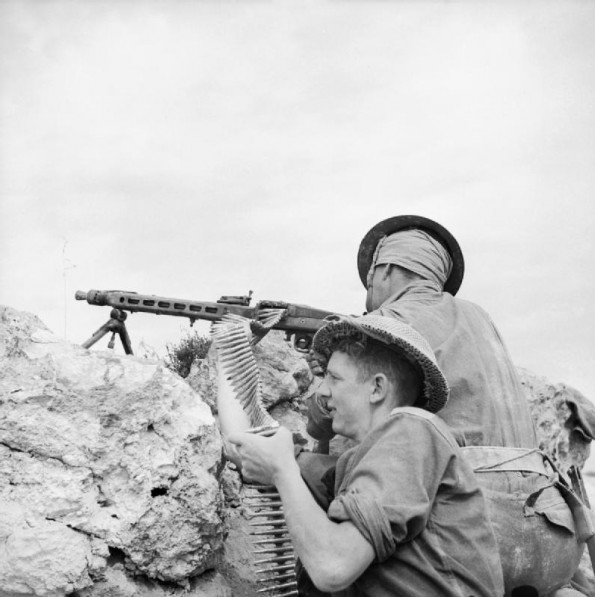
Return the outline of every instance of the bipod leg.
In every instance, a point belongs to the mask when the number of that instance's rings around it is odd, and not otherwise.
[[[92,346],[107,334],[112,332],[112,337],[108,344],[108,348],[112,349],[114,345],[115,335],[118,334],[122,343],[125,353],[129,355],[133,355],[133,352],[130,339],[124,322],[127,316],[126,312],[114,308],[111,312],[111,318],[104,324],[86,341],[81,345],[85,348],[89,348]]]
[[[125,352],[128,355],[133,355],[133,352],[131,342],[124,321],[121,321],[118,332]]]

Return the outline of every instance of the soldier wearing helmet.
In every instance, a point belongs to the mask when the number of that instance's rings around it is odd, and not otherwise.
[[[448,402],[448,385],[426,340],[412,328],[392,317],[369,316],[331,321],[315,334],[313,346],[325,359],[325,377],[320,390],[328,402],[334,431],[356,443],[338,458],[334,480],[334,496],[326,511],[315,502],[302,478],[294,454],[291,432],[281,427],[272,438],[241,432],[242,415],[222,418],[222,432],[229,442],[228,454],[241,468],[245,478],[277,486],[293,545],[314,586],[300,588],[300,595],[320,595],[320,591],[365,597],[423,596],[434,597],[500,597],[503,593],[502,573],[495,539],[481,490],[457,443],[444,422],[434,415]],[[220,376],[218,402],[221,413],[235,404],[228,398],[233,388]]]
[[[559,477],[539,451],[528,402],[511,359],[499,333],[487,313],[478,305],[455,296],[463,280],[464,260],[458,242],[443,226],[425,217],[408,215],[393,217],[378,223],[363,237],[358,254],[358,271],[367,292],[366,307],[370,316],[387,316],[406,322],[427,339],[450,386],[449,402],[438,414],[449,426],[487,494],[491,520],[498,538],[507,595],[517,594],[521,587],[540,595],[550,595],[569,582],[578,565],[583,545],[578,539],[572,515],[560,491]],[[312,400],[308,432],[319,440],[327,441],[333,434],[323,395]],[[304,462],[304,476],[309,477],[309,463]],[[315,354],[311,364],[315,373],[317,359]],[[571,595],[570,589],[564,589],[564,595]]]

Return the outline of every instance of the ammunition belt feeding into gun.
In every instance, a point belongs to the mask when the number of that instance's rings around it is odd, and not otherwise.
[[[256,565],[260,567],[255,571],[263,587],[257,592],[282,597],[298,596],[295,572],[295,555],[284,517],[281,499],[275,487],[245,483],[243,503],[250,515]],[[263,435],[273,434],[279,425],[264,408],[260,376],[253,350],[253,346],[268,326],[272,326],[282,314],[270,312],[266,321],[261,323],[264,329],[254,335],[250,320],[234,314],[227,314],[212,324],[211,335],[219,357],[219,365],[235,392],[236,396],[250,420],[252,427],[249,431]]]

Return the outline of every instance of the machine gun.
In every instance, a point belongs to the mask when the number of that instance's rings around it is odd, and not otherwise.
[[[335,314],[330,312],[306,306],[278,301],[261,301],[251,308],[252,290],[248,295],[236,296],[223,296],[216,302],[206,302],[139,294],[135,292],[116,290],[103,291],[99,290],[90,290],[89,292],[79,291],[75,293],[75,300],[85,300],[91,305],[112,307],[109,320],[98,329],[82,346],[88,348],[93,345],[107,333],[113,333],[108,347],[113,349],[116,333],[120,338],[126,354],[133,354],[130,340],[125,324],[128,312],[132,313],[139,312],[188,318],[191,326],[196,320],[219,321],[224,314],[231,313],[243,316],[251,320],[251,328],[256,337],[262,337],[271,329],[284,330],[289,340],[293,336],[294,347],[301,352],[308,352],[314,333],[325,324],[324,319]]]

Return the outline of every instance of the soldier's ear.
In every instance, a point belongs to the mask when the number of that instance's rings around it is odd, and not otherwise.
[[[388,397],[389,393],[389,389],[390,383],[387,377],[384,373],[376,373],[371,379],[372,386],[371,390],[370,399],[370,404],[379,404],[383,402]]]

